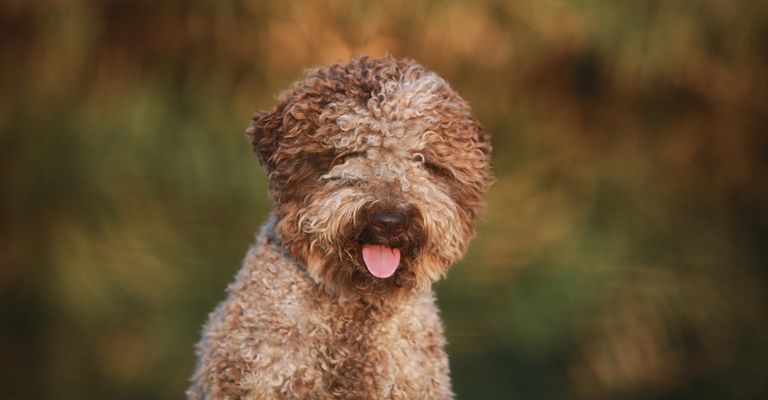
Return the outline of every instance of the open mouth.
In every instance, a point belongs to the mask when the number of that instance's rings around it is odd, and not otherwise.
[[[374,244],[362,244],[362,255],[365,266],[372,275],[378,278],[388,278],[394,274],[400,263],[400,248],[391,248],[384,245]]]
[[[423,228],[418,222],[422,220],[416,208],[401,209],[389,207],[377,209],[367,209],[361,217],[363,221],[370,221],[350,239],[357,243],[362,260],[355,260],[357,265],[364,264],[367,271],[370,275],[364,273],[361,268],[360,272],[369,277],[378,278],[378,283],[383,284],[385,279],[389,282],[389,277],[397,285],[400,280],[409,275],[409,269],[425,237]]]

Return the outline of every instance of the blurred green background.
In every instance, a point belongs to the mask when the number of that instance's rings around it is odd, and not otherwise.
[[[243,136],[252,111],[272,107],[274,95],[300,77],[303,69],[364,54],[411,57],[445,77],[473,106],[475,114],[493,135],[496,183],[488,195],[489,208],[467,257],[436,288],[446,327],[455,390],[462,399],[756,399],[768,395],[768,7],[765,1],[413,1],[367,2],[317,1],[4,1],[0,5],[0,385],[3,399],[181,399],[194,364],[193,348],[207,314],[220,299],[270,207],[262,171]]]

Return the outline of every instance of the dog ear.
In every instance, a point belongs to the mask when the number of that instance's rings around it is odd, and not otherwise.
[[[278,106],[268,112],[261,111],[254,113],[251,124],[246,131],[246,136],[251,144],[253,150],[257,155],[260,163],[269,172],[273,171],[275,167],[272,157],[277,150],[279,142],[278,138],[281,134],[283,118],[283,107]]]

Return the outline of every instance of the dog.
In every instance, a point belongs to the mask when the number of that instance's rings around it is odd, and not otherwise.
[[[187,394],[190,399],[444,399],[453,397],[441,320],[430,287],[464,254],[474,233],[474,223],[485,207],[483,196],[493,181],[489,163],[491,139],[471,113],[470,107],[442,78],[411,60],[360,57],[351,61],[311,70],[278,98],[278,103],[270,111],[256,113],[246,135],[268,175],[269,193],[275,208],[249,251],[225,301],[212,312],[197,346],[198,364]]]

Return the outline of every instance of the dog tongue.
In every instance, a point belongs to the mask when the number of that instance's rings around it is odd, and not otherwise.
[[[363,245],[362,252],[363,259],[367,268],[371,274],[378,278],[388,278],[394,273],[398,266],[400,261],[400,250],[397,248],[391,248],[381,245]]]

